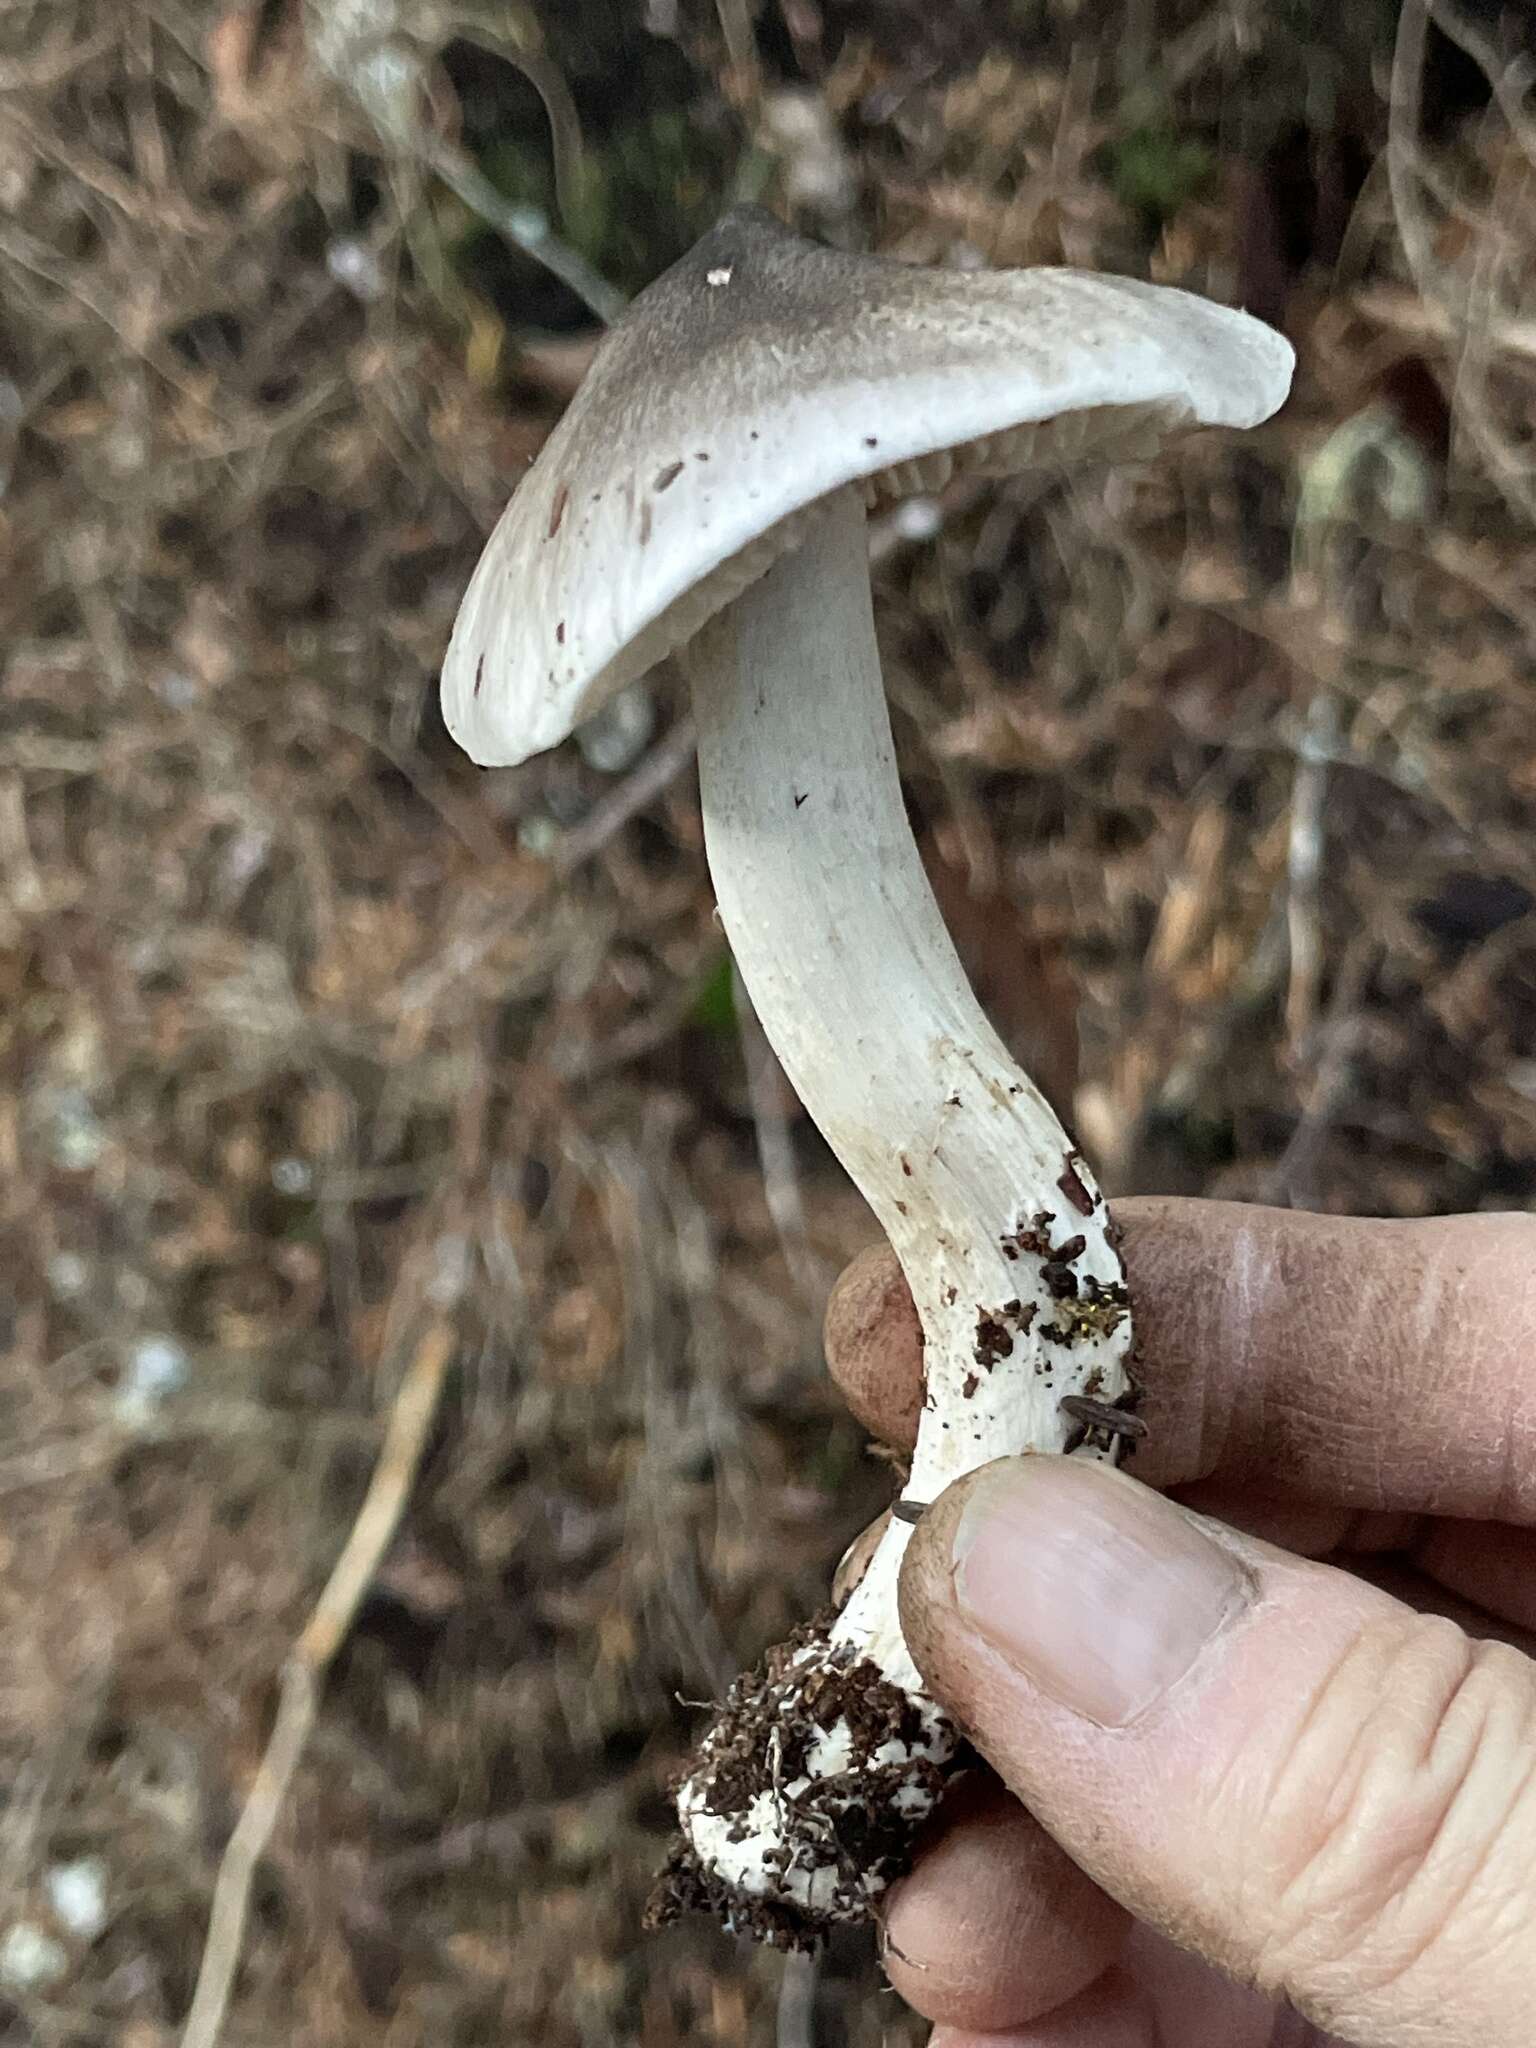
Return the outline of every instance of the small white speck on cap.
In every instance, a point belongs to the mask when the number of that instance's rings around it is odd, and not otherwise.
[[[733,266],[723,266],[709,270],[706,275],[706,282],[711,287],[718,288],[727,285],[731,280],[733,273]]]

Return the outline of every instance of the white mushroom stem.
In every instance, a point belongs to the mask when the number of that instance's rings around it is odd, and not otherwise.
[[[723,924],[763,1027],[804,1104],[874,1211],[909,1281],[925,1337],[926,1398],[906,1498],[925,1504],[957,1477],[1006,1453],[1064,1450],[1083,1430],[1059,1405],[1065,1395],[1113,1403],[1126,1396],[1130,1330],[1121,1270],[1101,1196],[1053,1113],[980,1012],[918,860],[899,782],[873,626],[863,505],[851,489],[826,501],[805,541],[702,628],[685,657],[696,708],[705,839]],[[854,1732],[814,1714],[811,1746],[792,1740],[745,1812],[722,1793],[709,1738],[680,1800],[685,1835],[712,1882],[818,1920],[863,1912],[890,1872],[850,1883],[849,1852],[820,1820],[803,1821],[819,1783],[865,1761]],[[922,1715],[872,1757],[898,1779],[885,1790],[916,1823],[937,1796],[932,1766],[947,1763],[957,1739],[923,1691],[899,1628],[895,1584],[911,1526],[894,1518],[861,1582],[825,1639],[797,1649],[777,1683],[792,1717],[814,1664],[866,1658]]]

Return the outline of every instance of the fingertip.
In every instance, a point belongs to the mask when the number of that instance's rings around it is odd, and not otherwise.
[[[1064,1853],[990,1775],[979,1770],[956,1783],[911,1875],[893,1890],[886,1917],[885,1968],[895,1988],[925,2019],[985,2034],[1018,2026],[1073,1999],[1108,1967],[1128,1940],[1130,1920]]]
[[[1158,2048],[1167,2037],[1160,2029],[1155,2009],[1140,1987],[1121,1969],[1111,1968],[1079,1995],[1035,2021],[1002,2030],[987,2031],[941,2025],[930,2037],[929,2048]]]
[[[1141,1197],[1115,1202],[1146,1385],[1142,1410],[1149,1432],[1135,1471],[1154,1486],[1182,1485],[1215,1477],[1305,1500],[1358,1509],[1536,1523],[1536,1464],[1518,1454],[1529,1437],[1536,1329],[1536,1217],[1520,1214],[1396,1220],[1315,1215],[1222,1201]]]
[[[856,1418],[878,1438],[896,1448],[909,1449],[915,1444],[923,1396],[923,1333],[909,1289],[893,1252],[882,1243],[861,1254],[848,1266],[835,1284],[825,1314],[824,1341],[829,1370]]]

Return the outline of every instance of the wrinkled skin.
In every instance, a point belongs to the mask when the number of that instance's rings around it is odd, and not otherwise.
[[[1116,1205],[1136,1310],[1148,1433],[1134,1477],[1214,1519],[1264,1596],[1235,1666],[1225,1728],[1199,1715],[1117,1741],[1040,1701],[956,1614],[948,1548],[968,1479],[924,1517],[903,1578],[903,1622],[925,1676],[995,1767],[958,1785],[913,1874],[891,1895],[885,1963],[896,1988],[936,2025],[934,2048],[1325,2048],[1336,2040],[1402,2048],[1522,2048],[1536,2037],[1536,1497],[1536,1218],[1500,1215],[1392,1224],[1314,1217],[1226,1204],[1145,1200]],[[911,1443],[920,1396],[921,1336],[894,1262],[880,1249],[849,1268],[827,1313],[828,1359],[846,1399],[876,1435],[900,1449]],[[1472,1711],[1486,1769],[1463,1768],[1415,1835],[1431,1766]],[[1365,1829],[1340,1823],[1339,1790],[1361,1778],[1360,1757],[1387,1779]],[[1351,1843],[1391,1836],[1401,1817],[1403,1844],[1389,1871]],[[1409,1952],[1383,1960],[1407,1900],[1417,1916]],[[1264,1768],[1265,1799],[1245,1810],[1244,1772]],[[1361,1682],[1359,1642],[1387,1645]],[[1055,1838],[1026,1813],[1009,1786],[1050,1820]],[[1343,1647],[1330,1660],[1317,1648],[1332,1627]],[[1413,1611],[1449,1616],[1466,1631],[1420,1621]],[[1478,1849],[1445,1872],[1469,1831]],[[1384,1701],[1408,1731],[1385,1729]]]

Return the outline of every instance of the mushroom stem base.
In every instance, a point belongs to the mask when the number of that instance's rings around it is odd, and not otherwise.
[[[773,1650],[756,1670],[737,1678],[678,1791],[690,1834],[705,1840],[713,1826],[732,1847],[752,1842],[759,1860],[735,1878],[730,1848],[715,1859],[701,1854],[687,1834],[677,1836],[648,1908],[647,1924],[663,1924],[694,1908],[708,1910],[729,1929],[782,1949],[814,1950],[836,1924],[863,1922],[875,1912],[880,1894],[910,1868],[915,1841],[963,1754],[958,1733],[935,1705],[891,1682],[870,1659],[830,1638],[835,1617],[829,1611]]]

